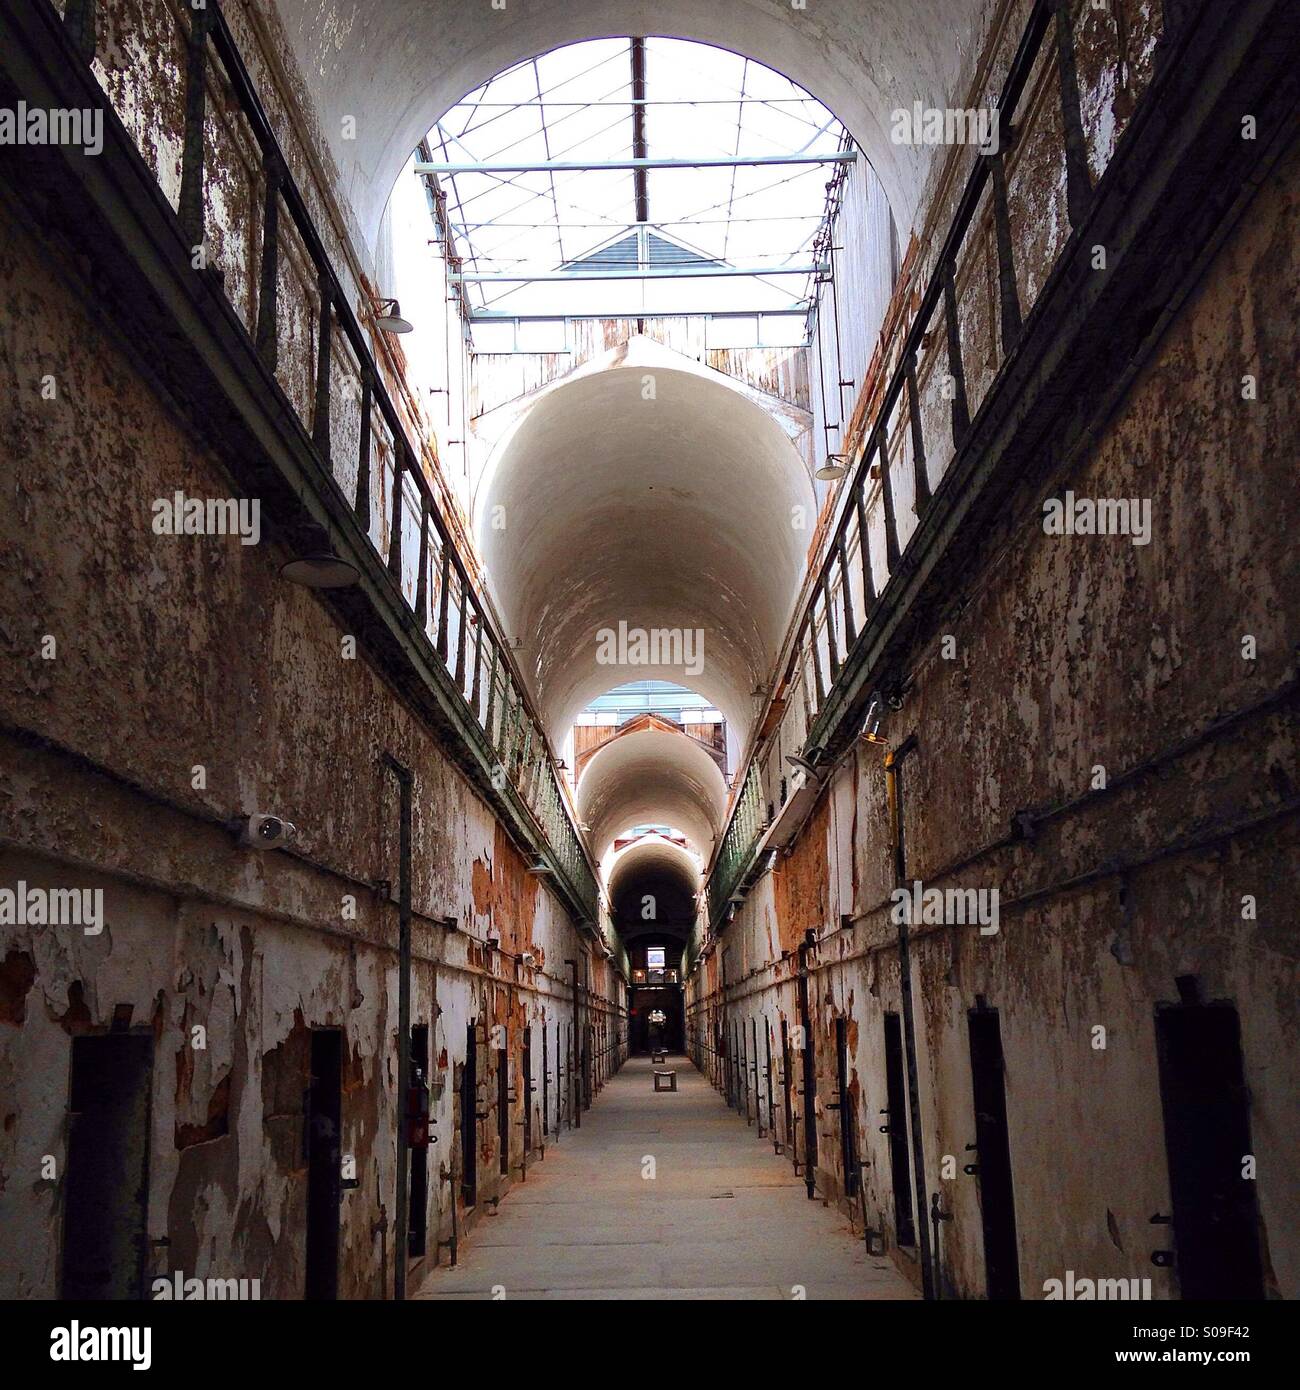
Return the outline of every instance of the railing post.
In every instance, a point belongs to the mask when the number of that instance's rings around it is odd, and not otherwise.
[[[806,625],[809,642],[809,652],[812,663],[816,696],[816,711],[820,711],[826,695],[826,688],[820,664],[815,619],[815,593],[809,605],[809,614]]]
[[[204,192],[207,42],[215,11],[206,5],[203,9],[191,9],[187,47],[184,132],[182,154],[182,178],[178,207],[179,219],[192,253],[204,246],[205,232]]]
[[[864,627],[870,615],[870,607],[875,602],[876,596],[872,566],[869,529],[865,505],[865,481],[860,478],[854,487],[854,501],[858,519],[860,552],[860,562],[863,570],[864,588]]]
[[[970,427],[970,419],[962,355],[955,281],[955,263],[947,259],[941,269],[945,310],[946,332],[950,376],[953,382],[954,395],[951,408],[954,449],[960,449]]]
[[[324,462],[329,465],[331,453],[331,427],[330,412],[333,311],[333,291],[329,275],[325,267],[318,267],[319,307],[318,342],[313,420],[313,441]],[[400,446],[395,440],[395,457],[400,459]]]
[[[880,472],[885,519],[887,569],[891,575],[897,567],[900,559],[887,441],[887,422],[882,419],[878,436],[878,465]]]
[[[279,158],[273,153],[267,155],[264,162],[265,195],[256,335],[256,347],[259,357],[269,372],[275,374],[278,364],[278,234],[280,191],[282,173]]]
[[[458,562],[456,568],[459,591],[457,641],[453,674],[459,687],[463,688],[463,677],[466,631],[466,613],[469,587],[465,573]]]
[[[1005,154],[1014,136],[1011,124],[1000,112],[1001,129],[998,150],[987,155],[991,177],[994,226],[997,250],[1002,349],[1005,354],[1013,349],[1021,334],[1022,322],[1014,264],[1014,252],[1010,223],[1008,190],[1005,162]]]
[[[450,569],[450,542],[446,534],[440,532],[441,554],[439,604],[436,649],[438,654],[445,664],[448,657],[448,647],[447,632],[449,609]]]
[[[856,640],[857,626],[855,619],[850,574],[847,557],[847,549],[845,537],[845,525],[843,522],[838,529],[836,542],[843,595],[845,622],[845,639],[846,653]]]
[[[387,568],[390,575],[400,588],[401,576],[404,471],[406,464],[405,450],[401,439],[395,440],[390,534]]]
[[[428,612],[427,603],[428,544],[430,520],[429,496],[421,489],[420,541],[415,606],[415,617],[422,631],[426,629]]]
[[[371,523],[371,469],[373,390],[373,377],[369,367],[363,365],[361,373],[362,394],[361,405],[359,460],[354,509],[355,516],[362,530],[368,534]]]
[[[917,362],[915,352],[907,357],[906,371],[913,463],[915,504],[917,515],[922,515],[930,503],[932,494],[929,484],[917,379]]]
[[[67,0],[64,13],[65,29],[77,49],[87,64],[93,62],[97,52],[97,0]]]
[[[475,637],[472,687],[470,699],[477,720],[480,716],[483,630],[484,626],[484,618],[475,601],[473,608],[475,627]]]
[[[493,732],[493,724],[496,702],[499,653],[495,639],[491,644],[491,658],[489,666],[488,695],[484,717],[484,728],[493,747],[499,752],[497,740]]]
[[[826,620],[827,641],[831,683],[837,678],[841,664],[838,646],[838,638],[834,616],[834,609],[827,575],[824,569],[821,579],[821,589]]]
[[[1058,70],[1063,119],[1067,183],[1067,206],[1072,227],[1079,227],[1087,215],[1093,192],[1081,115],[1079,89],[1072,22],[1069,0],[1050,0],[1056,26]]]

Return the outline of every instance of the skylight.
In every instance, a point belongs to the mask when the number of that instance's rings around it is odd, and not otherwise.
[[[446,197],[472,319],[698,314],[803,315],[819,274],[813,247],[826,213],[828,183],[857,153],[834,115],[785,77],[740,55],[679,39],[595,40],[562,48],[504,71],[448,112],[426,138],[430,161],[418,166],[437,177]]]

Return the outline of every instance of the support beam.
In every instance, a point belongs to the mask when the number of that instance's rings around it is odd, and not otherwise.
[[[417,174],[449,175],[466,173],[497,174],[608,171],[628,171],[665,169],[731,168],[769,166],[808,166],[851,163],[857,159],[856,149],[820,155],[799,154],[701,159],[680,159],[632,158],[610,161],[551,161],[514,163],[504,162],[416,162],[414,169]]]
[[[811,265],[766,267],[736,267],[720,265],[714,266],[629,267],[603,270],[561,270],[546,272],[450,272],[448,278],[451,283],[471,283],[496,282],[521,283],[633,280],[734,277],[804,276],[825,274],[828,268]]]

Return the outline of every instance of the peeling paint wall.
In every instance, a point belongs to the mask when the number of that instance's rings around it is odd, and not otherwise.
[[[1135,546],[1127,536],[1047,536],[1041,495],[1016,495],[946,616],[916,635],[906,661],[913,683],[882,729],[893,745],[917,736],[901,770],[908,880],[1000,892],[1000,927],[916,926],[912,954],[926,1188],[953,1217],[940,1231],[942,1277],[948,1295],[983,1297],[986,1279],[978,1178],[963,1173],[975,1135],[967,1015],[981,1000],[1000,1014],[1022,1293],[1032,1299],[1069,1268],[1094,1277],[1150,1277],[1155,1298],[1178,1297],[1176,1277],[1149,1259],[1168,1239],[1149,1217],[1171,1209],[1154,1025],[1157,1007],[1179,1002],[1178,977],[1195,976],[1205,1001],[1231,1001],[1240,1013],[1267,1294],[1294,1299],[1300,1287],[1293,1153],[1296,1145],[1296,753],[1293,697],[1272,700],[1295,680],[1295,426],[1286,401],[1300,365],[1289,307],[1300,293],[1300,148],[1292,148],[1268,180],[1087,457],[1053,480],[1051,496],[1150,498],[1152,542]],[[889,915],[895,864],[882,750],[862,742],[829,785],[791,854],[758,882],[688,984],[697,1041],[717,1036],[717,1019],[777,1038],[797,1025],[796,950],[805,930],[818,934],[810,972],[818,1097],[818,1190],[895,1244],[888,1139],[880,1133],[886,1090],[882,1017],[901,1008],[896,928]],[[852,1100],[865,1192],[844,1201],[833,1020],[850,1019]],[[776,1136],[793,1159],[804,1154],[798,1096],[792,1133],[783,1116],[777,1062]],[[1029,808],[1039,813],[1030,839],[1012,834],[1013,816]],[[915,1253],[892,1249],[900,1268],[919,1280]],[[1245,375],[1258,376],[1258,400],[1242,399]],[[725,989],[714,965],[729,961]]]

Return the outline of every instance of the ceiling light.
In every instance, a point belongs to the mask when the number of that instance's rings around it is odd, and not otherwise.
[[[382,331],[395,334],[406,334],[413,331],[413,325],[400,315],[400,305],[396,299],[389,299],[381,301],[375,325]]]
[[[308,554],[292,559],[281,567],[280,574],[282,578],[305,587],[320,589],[342,588],[355,584],[359,578],[359,571],[350,563],[328,552]]]
[[[527,868],[528,873],[539,876],[551,876],[553,872],[549,865],[540,860]]]
[[[837,480],[845,476],[847,470],[840,455],[831,455],[821,467],[816,470],[815,477],[820,480],[829,481]]]

